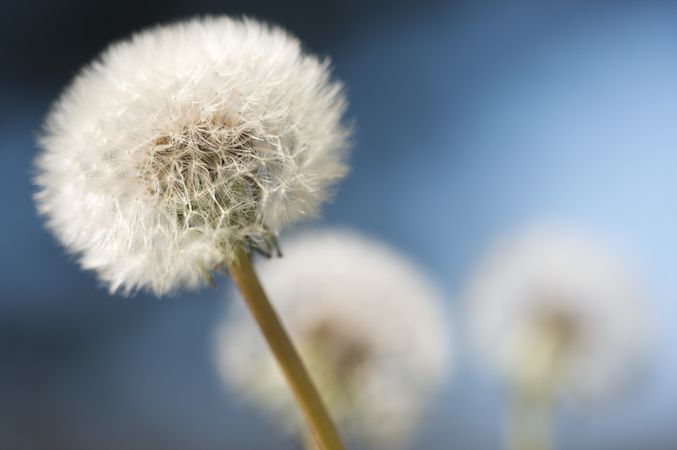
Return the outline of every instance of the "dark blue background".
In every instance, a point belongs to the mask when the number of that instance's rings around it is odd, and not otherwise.
[[[92,275],[81,271],[42,227],[32,205],[31,162],[36,152],[34,138],[50,103],[82,64],[90,60],[109,42],[147,25],[202,13],[245,13],[281,24],[300,36],[311,50],[334,58],[337,76],[345,81],[357,130],[352,173],[325,214],[325,222],[350,226],[380,237],[409,254],[439,281],[456,313],[458,335],[454,376],[434,406],[413,448],[438,449],[494,449],[499,446],[503,394],[495,380],[478,366],[464,344],[460,296],[468,269],[495,236],[531,220],[556,219],[605,234],[633,259],[642,274],[656,314],[656,344],[645,379],[629,397],[607,408],[585,412],[566,406],[559,414],[557,432],[562,449],[677,449],[677,331],[675,325],[677,284],[677,4],[673,2],[464,2],[364,1],[360,2],[190,1],[51,2],[46,0],[28,0],[4,6],[0,26],[3,68],[0,72],[0,423],[0,449],[231,449],[295,447],[295,441],[280,434],[268,419],[241,405],[220,384],[210,360],[213,328],[224,310],[229,280],[219,279],[219,288],[160,300],[142,295],[129,299],[109,296]]]

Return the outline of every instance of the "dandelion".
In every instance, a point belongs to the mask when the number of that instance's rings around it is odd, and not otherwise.
[[[144,288],[159,295],[211,281],[211,270],[227,268],[241,289],[282,367],[318,441],[328,450],[342,446],[298,358],[249,265],[251,250],[275,253],[275,236],[282,226],[316,214],[333,187],[346,173],[345,153],[349,131],[341,122],[346,106],[341,84],[330,79],[329,63],[303,52],[299,42],[283,30],[254,21],[220,17],[190,20],[146,30],[113,45],[77,76],[50,111],[40,143],[42,151],[37,160],[36,202],[49,227],[65,247],[78,257],[83,268],[93,270],[112,292],[130,293]]]
[[[205,280],[209,270],[231,264],[242,241],[269,251],[272,238],[283,225],[316,215],[335,182],[344,177],[347,130],[340,122],[346,106],[341,84],[330,80],[328,62],[303,53],[298,41],[282,30],[254,21],[222,17],[187,21],[146,30],[112,46],[77,76],[49,113],[40,143],[43,150],[37,161],[37,203],[50,228],[67,249],[78,256],[84,269],[93,269],[112,291],[130,292],[144,287],[160,295],[182,287],[195,287]]]
[[[557,398],[567,395],[591,401],[606,399],[625,385],[644,356],[647,342],[647,312],[644,300],[631,272],[616,257],[593,242],[570,230],[540,227],[532,229],[503,242],[491,251],[477,271],[469,290],[469,311],[474,337],[485,358],[508,382],[512,389],[518,417],[514,417],[517,436],[512,437],[514,446],[521,449],[548,448],[547,412]]]
[[[383,448],[393,448],[406,442],[414,431],[428,400],[439,388],[448,370],[450,335],[439,293],[415,266],[387,246],[351,232],[343,231],[317,231],[298,237],[285,245],[287,254],[284,261],[263,261],[258,268],[265,286],[276,293],[273,303],[285,318],[292,336],[304,357],[333,416],[354,437]],[[298,418],[289,414],[290,399],[279,372],[252,324],[236,303],[218,330],[215,357],[224,381],[246,395],[246,399],[270,412],[290,431],[298,431]]]

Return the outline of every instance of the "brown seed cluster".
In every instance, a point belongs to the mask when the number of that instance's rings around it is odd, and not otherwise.
[[[279,153],[269,151],[269,145],[233,122],[220,118],[200,122],[186,126],[179,132],[160,136],[154,142],[139,172],[147,187],[147,191],[154,197],[170,217],[176,220],[179,229],[201,231],[222,229],[230,235],[239,234],[242,239],[260,230],[263,225],[263,206],[269,190],[264,181],[271,178],[269,171],[280,165]]]
[[[327,362],[332,373],[338,379],[340,385],[351,385],[355,375],[369,358],[371,352],[366,342],[358,337],[349,333],[349,330],[339,324],[333,323],[329,320],[325,320],[317,323],[308,333],[307,339],[315,345],[323,354],[325,361]]]

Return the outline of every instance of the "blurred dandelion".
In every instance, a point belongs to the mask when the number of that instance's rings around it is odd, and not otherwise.
[[[308,376],[258,282],[250,262],[250,251],[276,252],[275,235],[283,225],[316,215],[332,186],[345,175],[348,131],[341,123],[346,104],[341,84],[330,79],[329,64],[303,52],[299,42],[283,30],[254,21],[222,17],[190,20],[146,30],[109,47],[97,60],[81,71],[50,111],[40,143],[43,150],[37,159],[36,202],[49,227],[68,250],[77,255],[83,268],[93,269],[113,293],[149,289],[159,296],[183,287],[191,288],[211,279],[211,270],[228,268],[285,373],[293,391],[323,449],[343,448]]]
[[[351,232],[341,231],[315,231],[299,237],[285,245],[288,254],[283,261],[264,261],[258,267],[263,281],[276,295],[273,302],[285,318],[292,336],[304,357],[332,414],[354,438],[384,448],[400,447],[411,437],[431,395],[438,390],[447,372],[450,356],[450,332],[439,294],[418,269],[400,255],[384,245]],[[224,380],[238,391],[244,392],[249,401],[271,412],[291,431],[297,431],[298,417],[289,414],[290,399],[275,363],[267,354],[254,326],[236,304],[217,331],[216,360]]]
[[[512,391],[514,411],[511,442],[513,448],[522,450],[548,448],[550,444],[548,415],[558,398],[566,394],[588,401],[608,399],[624,387],[634,374],[647,349],[648,324],[647,306],[632,273],[616,258],[597,244],[568,229],[541,227],[532,229],[506,240],[492,250],[477,270],[468,292],[470,326],[479,349],[490,364],[505,377]]]

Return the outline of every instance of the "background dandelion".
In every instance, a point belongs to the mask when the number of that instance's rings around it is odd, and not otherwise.
[[[324,230],[307,232],[284,244],[287,254],[281,261],[264,261],[258,266],[263,284],[276,294],[272,301],[283,317],[334,417],[359,441],[384,448],[405,447],[423,416],[426,404],[439,389],[448,374],[451,333],[449,318],[436,289],[417,267],[389,247],[353,232]],[[237,392],[242,391],[251,402],[271,413],[293,431],[298,431],[298,418],[290,414],[291,398],[285,388],[284,380],[252,323],[237,301],[219,329],[215,356],[223,378]]]
[[[515,439],[509,447],[517,449],[550,448],[550,436],[538,434],[549,433],[547,418],[540,417],[556,406],[559,396],[569,394],[587,402],[608,398],[627,385],[647,357],[650,331],[650,307],[639,287],[635,274],[601,244],[569,228],[543,225],[533,227],[507,238],[489,251],[475,272],[468,291],[468,316],[477,346],[487,361],[503,376],[519,409],[515,414],[519,414]]]

